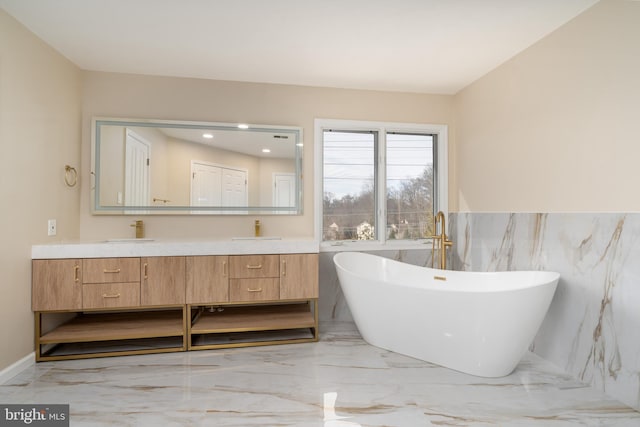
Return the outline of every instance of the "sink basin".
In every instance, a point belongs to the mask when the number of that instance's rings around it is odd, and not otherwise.
[[[281,237],[233,237],[232,240],[281,240]]]
[[[156,239],[150,238],[117,238],[113,239],[108,239],[104,241],[107,243],[126,243],[131,242],[138,243],[154,241]]]

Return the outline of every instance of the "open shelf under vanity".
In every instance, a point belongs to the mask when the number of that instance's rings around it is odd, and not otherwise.
[[[183,306],[162,308],[131,310],[115,312],[84,312],[68,313],[74,316],[45,333],[36,333],[36,357],[38,361],[70,359],[151,353],[182,351],[186,349],[185,333],[186,329],[186,318]],[[54,313],[38,313],[36,315],[36,328],[41,330],[46,317]]]
[[[264,345],[296,343],[317,341],[318,337],[317,308],[317,300],[303,302],[287,303],[275,303],[258,305],[190,306],[191,317],[188,349],[193,350]]]

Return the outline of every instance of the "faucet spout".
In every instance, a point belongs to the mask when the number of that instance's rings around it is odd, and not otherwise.
[[[432,267],[435,267],[435,259],[436,249],[439,249],[439,269],[446,269],[447,249],[453,246],[453,242],[448,239],[446,232],[445,214],[440,210],[434,218],[434,234],[432,237]],[[438,235],[438,225],[440,225],[440,232]]]

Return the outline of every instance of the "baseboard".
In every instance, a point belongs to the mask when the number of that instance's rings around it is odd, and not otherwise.
[[[12,364],[0,371],[0,385],[4,384],[24,370],[30,367],[35,364],[35,352],[33,352]]]

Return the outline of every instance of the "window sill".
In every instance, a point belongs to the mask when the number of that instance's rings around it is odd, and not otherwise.
[[[431,250],[432,246],[432,240],[423,239],[421,240],[399,241],[388,241],[383,243],[378,241],[350,241],[328,242],[320,242],[320,252],[336,252],[359,251],[373,251],[396,250]]]

